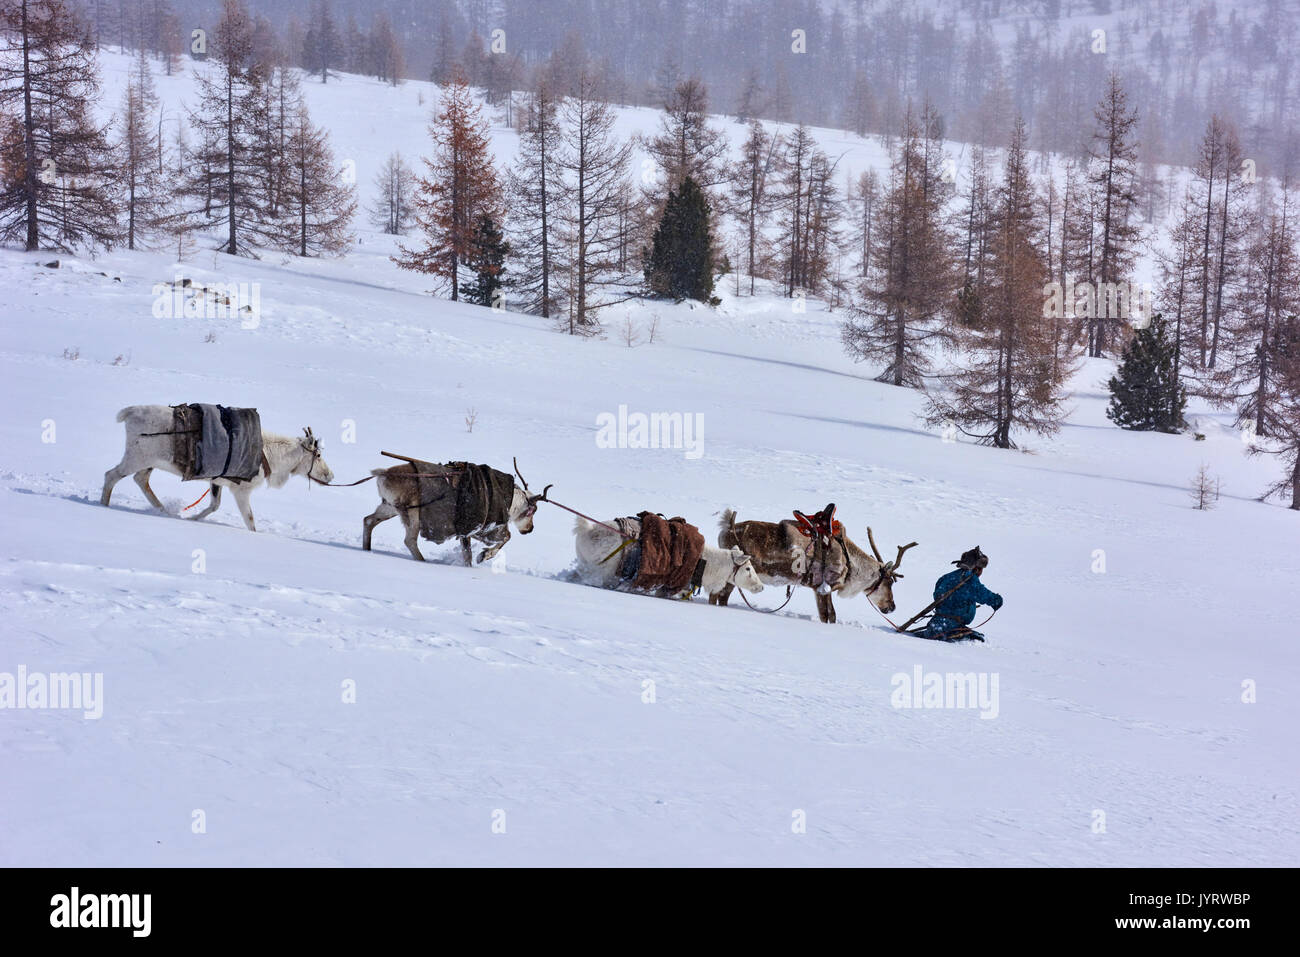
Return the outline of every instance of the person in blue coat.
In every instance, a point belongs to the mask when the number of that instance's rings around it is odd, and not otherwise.
[[[1003,604],[1002,597],[985,587],[979,577],[988,564],[989,558],[976,546],[951,564],[957,565],[957,570],[947,573],[936,582],[933,595],[936,600],[947,595],[936,608],[928,624],[919,634],[923,638],[939,640],[957,640],[970,639],[984,641],[983,635],[966,627],[974,620],[978,605],[985,604],[997,611]]]

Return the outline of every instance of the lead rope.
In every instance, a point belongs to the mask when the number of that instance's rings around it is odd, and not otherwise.
[[[209,488],[194,502],[188,506],[184,507],[182,511],[187,511],[199,505],[207,496],[211,489],[210,485]]]
[[[597,525],[614,532],[624,538],[630,540],[635,540],[635,536],[630,536],[619,529],[604,522],[595,519],[583,513],[548,498],[541,500],[560,508]]]
[[[776,613],[785,607],[791,599],[794,591],[794,586],[787,584],[787,595],[785,601],[774,609],[767,609],[755,608],[748,600],[743,589],[738,586],[735,586],[736,591],[741,595],[742,599],[748,607],[752,610],[764,613]]]
[[[327,487],[351,487],[362,484],[375,478],[375,476],[371,475],[353,482],[347,483],[322,482],[309,474],[308,477],[315,483]]]
[[[906,634],[908,633],[905,629],[901,628],[887,616],[868,598],[870,606],[898,632]]]

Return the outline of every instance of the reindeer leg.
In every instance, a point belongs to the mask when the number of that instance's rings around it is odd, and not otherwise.
[[[214,483],[210,484],[210,503],[203,511],[195,515],[193,519],[194,521],[202,520],[219,509],[222,487]]]
[[[831,595],[827,594],[823,594],[819,591],[815,591],[815,599],[820,621],[823,623],[831,623],[833,620],[833,608],[830,604]]]
[[[402,521],[405,529],[405,535],[404,542],[415,560],[423,562],[425,559],[418,546],[418,539],[420,528],[418,507],[413,509],[408,509],[401,514]]]
[[[461,552],[463,564],[467,566],[472,566],[472,546],[469,537],[461,537],[460,542]]]
[[[382,522],[397,516],[397,509],[387,502],[382,502],[375,511],[363,519],[363,533],[362,548],[367,551],[371,550],[373,528]]]
[[[484,539],[484,543],[489,546],[482,551],[478,558],[478,562],[481,564],[492,559],[508,541],[510,537],[509,529],[504,526],[501,530]]]
[[[232,488],[237,506],[249,531],[256,531],[253,513],[250,506],[249,499],[251,492],[251,488],[237,486]]]
[[[725,607],[735,587],[734,584],[729,582],[718,592],[710,595],[710,604]]]
[[[165,506],[157,497],[153,492],[149,484],[149,479],[153,470],[152,467],[135,472],[134,480],[152,506],[160,510],[165,511]]]
[[[104,485],[101,497],[101,505],[108,506],[110,502],[111,495],[115,486],[128,474],[128,470],[123,467],[124,463],[120,463],[105,473]]]

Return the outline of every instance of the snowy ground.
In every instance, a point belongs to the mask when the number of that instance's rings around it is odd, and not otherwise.
[[[1106,361],[1085,365],[1063,433],[1013,453],[946,441],[920,423],[918,393],[881,385],[840,351],[836,316],[773,297],[727,299],[718,312],[660,305],[611,313],[607,341],[575,341],[531,318],[432,300],[422,279],[392,269],[386,241],[371,234],[342,262],[223,261],[206,252],[179,268],[165,254],[119,253],[94,261],[0,251],[0,373],[8,414],[0,420],[0,673],[102,672],[103,717],[91,721],[75,710],[0,710],[0,865],[462,864],[1295,865],[1300,847],[1296,628],[1287,605],[1300,579],[1300,514],[1254,501],[1275,466],[1246,458],[1229,416],[1193,410],[1205,439],[1123,433],[1104,419]],[[883,550],[916,539],[896,593],[903,616],[920,607],[954,555],[978,543],[993,559],[985,581],[1007,599],[982,646],[939,646],[893,635],[864,599],[839,603],[839,625],[821,626],[806,592],[775,616],[600,591],[569,582],[572,516],[544,506],[534,534],[508,543],[500,570],[454,566],[452,548],[427,547],[428,565],[409,560],[396,521],[379,527],[373,554],[359,550],[361,520],[377,503],[373,487],[260,490],[252,498],[260,532],[246,532],[231,502],[201,525],[178,516],[203,488],[154,473],[170,515],[153,514],[130,479],[119,485],[111,509],[98,506],[103,473],[121,457],[120,406],[185,401],[257,406],[269,431],[315,430],[339,482],[386,463],[379,450],[519,467],[560,501],[602,518],[647,508],[685,516],[711,535],[721,508],[772,520],[834,500],[855,539],[871,524]],[[194,279],[261,283],[261,324],[154,317],[152,287],[180,270]],[[597,447],[597,416],[619,409],[703,414],[703,453]],[[918,669],[998,680],[995,708],[894,708],[895,677]],[[1224,481],[1218,509],[1193,511],[1186,485],[1203,462]],[[627,318],[642,335],[657,315],[658,339],[628,349],[617,332]],[[754,603],[772,609],[784,595],[769,588]],[[1257,703],[1243,703],[1243,682],[1255,682]]]
[[[0,603],[6,625],[0,671],[104,673],[104,717],[54,710],[0,712],[0,748],[8,771],[0,861],[11,864],[463,863],[1294,864],[1298,845],[1294,626],[1281,604],[1300,574],[1294,546],[1300,515],[1251,500],[1269,472],[1242,456],[1238,437],[1204,416],[1208,440],[1123,433],[1104,423],[1100,364],[1085,370],[1070,426],[1026,455],[946,442],[917,423],[918,396],[875,383],[840,355],[829,314],[793,315],[780,299],[728,301],[719,314],[662,306],[660,340],[636,347],[560,337],[533,319],[432,300],[363,255],[338,264],[239,265],[262,289],[263,324],[153,318],[148,288],[174,268],[164,256],[125,253],[93,263],[2,253],[5,395],[0,501],[6,540]],[[776,616],[609,593],[561,581],[573,558],[570,515],[550,508],[503,552],[505,573],[409,560],[395,521],[378,529],[374,554],[359,551],[360,520],[375,504],[373,487],[310,490],[301,482],[253,497],[260,533],[246,533],[230,504],[205,524],[152,514],[129,479],[106,511],[97,504],[103,473],[121,454],[115,411],[124,404],[199,400],[260,407],[269,431],[314,427],[341,482],[384,463],[379,449],[507,464],[514,454],[532,483],[554,482],[553,497],[601,517],[653,508],[711,528],[723,506],[768,519],[833,500],[859,539],[871,523],[884,548],[915,539],[897,595],[902,609],[919,608],[954,554],[978,542],[993,558],[986,581],[1008,599],[984,646],[934,646],[891,635],[865,601],[841,602],[839,626],[821,626],[805,593]],[[597,448],[596,416],[618,408],[704,414],[704,452]],[[915,669],[998,675],[997,713],[893,708],[893,676]],[[1225,477],[1219,509],[1192,511],[1184,486],[1202,460]],[[202,489],[156,473],[155,486],[175,513]],[[1240,702],[1245,679],[1258,682],[1258,704]],[[206,812],[206,834],[191,833],[194,810]],[[356,704],[342,703],[344,680],[356,681]],[[806,812],[807,833],[792,833],[795,810]],[[346,419],[355,423],[356,444],[340,441]]]

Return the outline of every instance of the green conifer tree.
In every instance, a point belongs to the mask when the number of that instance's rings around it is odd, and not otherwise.
[[[484,214],[479,217],[471,240],[472,250],[468,264],[476,277],[465,289],[466,300],[474,304],[491,306],[498,289],[503,286],[504,262],[510,251],[510,244],[504,240],[501,229],[491,216]]]
[[[719,302],[713,297],[715,264],[710,225],[710,210],[707,196],[690,176],[684,178],[679,188],[669,193],[660,222],[654,232],[651,249],[645,265],[646,281],[651,294],[677,300],[693,299],[715,305]]]
[[[1140,329],[1126,348],[1116,375],[1109,380],[1111,400],[1106,416],[1120,427],[1131,430],[1176,433],[1186,426],[1183,417],[1186,401],[1186,393],[1174,371],[1174,345],[1161,315],[1157,314],[1146,328]]]

